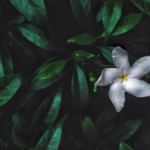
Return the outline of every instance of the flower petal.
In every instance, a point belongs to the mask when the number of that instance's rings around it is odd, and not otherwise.
[[[115,66],[122,71],[123,71],[124,74],[127,74],[130,68],[130,64],[128,59],[128,55],[126,51],[121,48],[122,47],[117,46],[112,52],[112,59]]]
[[[121,80],[118,80],[118,81],[114,83],[110,86],[109,93],[108,92],[109,97],[113,104],[117,112],[120,112],[124,106],[125,100],[125,91],[123,87],[122,86]]]
[[[150,84],[146,83],[145,81],[133,78],[129,78],[128,80],[123,82],[123,84],[122,84],[126,92],[136,97],[145,97],[150,96]]]
[[[130,69],[129,72],[128,78],[135,78],[139,79],[140,78],[146,74],[150,71],[150,56],[147,56],[143,57],[137,60]]]
[[[103,70],[101,75],[98,79],[95,84],[97,86],[106,86],[112,84],[114,81],[115,83],[115,80],[119,78],[120,75],[121,77],[121,73],[122,75],[121,71],[116,68],[107,68]]]

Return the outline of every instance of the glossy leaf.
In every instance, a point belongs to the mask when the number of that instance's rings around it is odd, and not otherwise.
[[[121,18],[118,24],[111,35],[112,36],[119,35],[125,33],[133,28],[139,23],[143,16],[143,13],[132,13],[134,14],[130,14],[125,16]],[[105,36],[105,32],[103,32],[98,38],[104,37]]]
[[[86,60],[95,56],[94,54],[91,54],[81,50],[77,50],[73,52],[72,57],[77,61],[82,61]]]
[[[128,145],[124,142],[120,142],[119,146],[119,150],[135,150],[133,148]]]
[[[105,5],[104,3],[104,7],[102,19],[105,31],[105,36],[107,40],[108,37],[111,33],[115,27],[121,16],[122,7],[123,1],[121,0],[106,0]]]
[[[79,35],[78,35],[67,40],[69,41],[66,42],[71,43],[75,43],[81,45],[92,45],[96,40],[96,38],[92,35],[88,33],[84,33]]]
[[[30,41],[36,45],[42,48],[47,50],[51,50],[52,49],[53,51],[53,44],[47,39],[45,35],[41,29],[31,24],[23,24],[17,27],[20,31],[24,37],[25,37]]]
[[[26,146],[26,145],[17,135],[15,131],[15,128],[17,124],[17,122],[16,122],[13,127],[12,130],[11,134],[12,138],[12,139],[15,144],[16,145],[20,148],[25,148]]]
[[[72,9],[74,15],[76,19],[81,26],[85,28],[86,27],[89,31],[89,27],[91,23],[92,19],[92,10],[90,0],[70,0],[70,2]]]
[[[65,66],[69,59],[64,59],[66,60],[61,60],[53,62],[45,66],[38,74],[31,82],[32,83],[33,83],[39,80],[42,80],[51,78],[55,76],[60,72],[62,71],[62,70]]]
[[[96,46],[101,52],[106,59],[111,63],[113,63],[112,60],[112,49],[113,51],[114,47],[104,47]]]
[[[148,15],[150,16],[150,1],[146,0],[131,0],[132,3],[142,11]]]
[[[48,128],[52,128],[50,127],[52,126],[54,122],[57,117],[60,107],[61,103],[62,85],[58,90],[57,92],[52,95],[51,95],[44,100],[38,108],[33,117],[32,121],[30,125],[30,132],[32,137],[35,132],[36,134],[36,132],[41,125],[42,123],[48,130]]]
[[[8,102],[16,92],[20,86],[22,81],[21,77],[18,73],[17,75],[15,74],[10,74],[5,76],[1,78],[0,79],[0,85],[1,83],[0,88],[0,106],[1,106]]]
[[[38,26],[46,22],[47,20],[47,14],[44,2],[44,0],[17,0],[18,1],[14,0],[10,0],[10,1],[15,8],[24,16],[28,19],[27,20],[34,24]]]
[[[48,79],[42,80],[38,80],[36,83],[32,84],[30,88],[32,89],[30,90],[38,90],[43,89],[50,86],[55,83],[62,79],[68,72],[69,70],[67,72],[67,68],[66,70],[63,70],[54,77]]]
[[[79,109],[79,110],[82,114],[83,115],[86,109],[88,103],[89,97],[89,92],[87,83],[86,78],[83,72],[79,66],[75,63],[75,67],[72,78],[72,83],[71,88],[74,101],[77,105]]]
[[[34,150],[39,150],[43,149],[48,150],[58,150],[59,144],[61,139],[62,131],[62,127],[64,122],[67,117],[67,115],[66,115],[60,120],[59,120],[55,128],[48,129],[41,138],[37,144]]]
[[[82,123],[82,129],[87,139],[91,142],[95,144],[97,144],[97,139],[98,141],[97,136],[97,132],[95,127],[91,119],[87,116],[86,116],[84,121]]]

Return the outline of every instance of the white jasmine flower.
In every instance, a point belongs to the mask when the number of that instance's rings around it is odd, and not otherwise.
[[[122,47],[117,46],[117,47],[113,49],[112,55],[112,59],[114,64],[117,68],[107,68],[103,70],[101,75],[95,84],[97,86],[105,86],[110,85],[109,94],[108,92],[109,97],[113,104],[117,112],[120,112],[124,106],[125,100],[125,92],[126,92],[136,97],[145,97],[150,96],[150,84],[149,84],[142,80],[139,79],[150,71],[150,56],[146,56],[139,59],[134,63],[132,67],[130,67],[130,64],[128,59],[128,55],[126,51],[121,48]]]

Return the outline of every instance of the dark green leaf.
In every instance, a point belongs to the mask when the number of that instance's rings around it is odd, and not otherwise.
[[[82,123],[82,128],[85,135],[87,139],[91,142],[95,144],[97,144],[97,139],[98,141],[97,136],[97,132],[95,127],[91,119],[87,116],[86,116],[84,121]]]
[[[16,92],[20,86],[22,81],[21,77],[18,73],[17,75],[15,74],[10,74],[5,76],[1,78],[0,79],[0,84],[1,82],[0,89],[0,106],[1,106],[8,102]]]
[[[48,150],[58,150],[59,144],[61,139],[62,131],[63,122],[64,122],[67,116],[66,114],[61,120],[59,120],[55,128],[48,129],[41,138],[37,144],[34,150],[39,150],[43,149]]]
[[[150,2],[147,0],[131,0],[132,3],[142,11],[148,15],[150,16]]]
[[[102,19],[104,7],[103,5],[99,10],[96,16],[96,22],[100,22]]]
[[[64,69],[54,77],[50,78],[51,79],[40,80],[35,83],[31,85],[31,90],[37,90],[45,88],[60,80],[60,79],[66,75],[67,71],[67,68],[66,70]],[[33,79],[44,67],[53,62],[59,59],[59,57],[53,57],[48,59],[42,64],[44,65],[42,65],[31,75],[30,79]]]
[[[140,138],[142,142],[148,146],[150,146],[150,130],[149,125],[150,127],[150,122],[144,122],[144,124],[142,132],[140,134]]]
[[[123,1],[121,0],[106,0],[104,7],[102,19],[105,30],[105,36],[107,40],[108,37],[111,33],[115,27],[121,16],[122,7]]]
[[[19,0],[15,1],[17,0],[10,0],[10,1],[15,8],[24,16],[28,19],[27,20],[31,22],[36,25],[40,25],[46,22],[47,20],[47,14],[44,2],[44,0],[22,0],[24,1]]]
[[[55,76],[62,71],[62,70],[65,66],[69,59],[64,59],[66,60],[61,60],[53,62],[44,67],[38,74],[31,82],[32,83],[33,83],[39,80],[42,80],[51,78]]]
[[[116,115],[116,111],[113,109],[108,107],[104,112],[100,113],[100,115],[98,117],[96,121],[96,125],[99,125],[102,121],[106,120],[105,121],[109,120],[115,116]]]
[[[27,124],[26,120],[24,116],[21,112],[17,112],[13,114],[12,117],[12,123],[15,124],[17,122],[16,128],[15,126],[16,131],[21,132],[22,132],[24,128]]]
[[[5,75],[13,73],[13,64],[10,53],[7,47],[5,46],[1,46],[0,48],[1,54],[1,58],[2,60],[4,73]]]
[[[128,145],[124,142],[120,142],[119,146],[119,150],[135,150],[133,148]]]
[[[34,43],[36,45],[42,48],[47,50],[51,50],[52,49],[53,51],[54,46],[52,42],[48,40],[42,30],[35,26],[31,24],[23,24],[17,27],[23,35],[24,36],[30,41]]]
[[[112,60],[112,52],[115,47],[104,47],[96,46],[101,52],[106,59],[111,63],[113,63]]]
[[[92,45],[96,40],[96,38],[90,34],[88,33],[84,33],[79,35],[78,35],[67,40],[69,41],[66,42],[71,43],[75,43],[81,45]]]
[[[11,134],[13,141],[15,144],[16,145],[20,148],[25,148],[26,146],[26,145],[17,135],[15,131],[15,129],[17,122],[16,122],[13,127],[12,130]]]
[[[2,54],[0,54],[0,77],[3,77],[5,75],[4,71],[4,67],[2,61]],[[0,52],[1,52],[1,51],[0,50]]]
[[[72,57],[77,61],[82,61],[86,60],[95,56],[95,55],[85,52],[81,50],[75,50],[77,51],[73,52]]]
[[[77,20],[80,25],[84,28],[86,27],[89,31],[90,30],[89,27],[91,23],[92,19],[92,10],[90,0],[70,0],[71,8],[72,6],[73,13]]]
[[[47,128],[45,129],[51,128],[51,127],[55,121],[55,120],[57,117],[60,107],[61,102],[62,86],[61,87],[57,92],[52,95],[51,95],[44,100],[38,108],[36,112],[33,117],[32,121],[30,125],[30,132],[32,137],[34,133],[35,134],[37,130],[42,126],[40,125],[44,125]]]
[[[120,141],[124,141],[130,138],[137,130],[142,122],[141,120],[137,119],[133,120],[129,120],[122,123],[117,126],[114,129],[110,137],[110,139],[116,142]]]
[[[10,132],[8,132],[8,130],[6,126],[6,125],[2,119],[2,117],[0,117],[0,135],[1,133],[0,137],[4,140],[10,143],[10,144],[14,144],[14,143],[11,136]],[[0,116],[2,116],[2,112],[0,112]]]
[[[89,97],[89,92],[87,83],[86,78],[83,72],[79,66],[75,63],[75,69],[73,73],[72,82],[72,87],[71,87],[73,98],[79,109],[82,113],[83,115],[85,111],[88,103]]]
[[[26,54],[30,61],[30,63],[34,63],[33,60],[34,62],[33,57],[33,50],[32,50],[30,42],[29,43],[26,39],[25,41],[23,36],[23,38],[19,38],[15,37],[15,35],[11,32],[9,32],[9,36],[11,39],[15,47],[18,49],[22,48]]]
[[[137,150],[142,150],[146,149],[147,145],[145,145],[145,144],[141,142],[142,143],[138,142],[135,142],[134,145],[134,149]]]
[[[63,70],[61,72],[56,75],[56,76],[49,79],[41,80],[37,81],[37,82],[31,85],[31,90],[38,90],[43,89],[53,84],[58,81],[65,76],[68,72],[69,71]]]
[[[114,30],[112,34],[112,36],[122,34],[132,29],[133,28],[139,23],[143,16],[143,13],[134,13],[129,15],[128,15],[121,18],[118,24]],[[105,32],[103,32],[102,35],[101,35],[97,38],[100,38],[105,36]]]
[[[26,19],[23,15],[19,15],[15,17],[11,20],[6,23],[8,24],[19,24],[23,23]]]

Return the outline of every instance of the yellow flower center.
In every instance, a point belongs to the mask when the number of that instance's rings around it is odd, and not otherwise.
[[[124,74],[123,73],[120,77],[122,82],[126,80],[127,80],[127,76]]]

